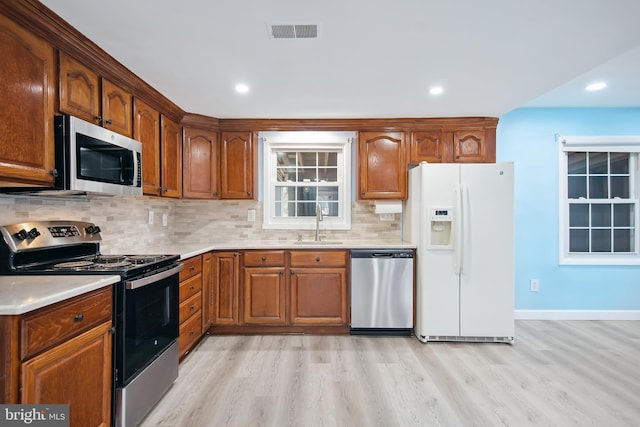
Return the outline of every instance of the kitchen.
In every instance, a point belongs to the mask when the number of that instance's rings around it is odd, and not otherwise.
[[[194,227],[199,230],[196,243],[212,244],[241,239],[291,242],[296,240],[298,232],[284,232],[280,230],[263,230],[260,226],[260,221],[252,222],[246,220],[249,211],[255,210],[256,218],[264,217],[260,200],[194,200],[146,197],[129,199],[114,198],[81,200],[18,197],[1,199],[4,224],[42,218],[53,219],[77,218],[94,222],[103,228],[103,243],[102,248],[105,253],[141,252],[147,247],[189,238],[194,239],[192,231]],[[375,234],[380,236],[381,241],[398,241],[401,227],[398,213],[392,221],[381,221],[379,214],[375,214],[375,206],[368,201],[354,200],[352,204],[352,230],[348,232],[328,231],[328,239],[344,241],[361,240]],[[555,295],[545,293],[552,279],[546,280],[542,277],[540,294],[529,294],[528,285],[529,277],[538,271],[521,271],[516,278],[517,283],[516,298],[532,304],[519,304],[520,308],[532,310],[527,315],[535,315],[535,309],[587,309],[576,304],[557,305]],[[528,116],[540,120],[531,125],[550,122],[549,117],[555,116],[552,134],[560,130],[570,134],[567,124],[558,119],[558,112],[550,111],[547,117],[535,116],[535,112],[517,111],[501,117],[497,140],[511,141],[518,139],[507,133],[522,125],[522,116]],[[600,123],[610,123],[604,129],[612,133],[639,133],[628,122],[638,114],[634,110],[603,112],[594,112],[585,118],[585,122]],[[498,146],[498,158],[505,160],[515,159],[519,169],[534,175],[534,165],[526,161],[527,155],[540,156],[540,152],[525,151],[517,154],[517,149],[525,149],[526,141]],[[637,292],[629,286],[625,287],[624,282],[634,280],[628,277],[632,272],[615,270],[622,283],[616,293],[622,293],[628,296],[627,303],[616,306],[614,301],[602,305],[604,310],[638,310],[632,303]],[[600,294],[595,284],[589,288],[595,301]],[[149,224],[149,211],[154,213],[154,224]],[[602,297],[608,302],[613,297],[608,293]],[[164,227],[162,219],[166,213],[168,226]],[[551,302],[545,305],[541,298],[550,298]],[[169,107],[164,114],[176,114]],[[305,238],[311,237],[312,231],[307,230]],[[527,253],[524,243],[520,247],[523,253]],[[505,138],[500,139],[500,132],[504,132]],[[577,129],[584,132],[586,126]],[[526,292],[521,284],[526,283]],[[526,128],[521,134],[527,135]]]

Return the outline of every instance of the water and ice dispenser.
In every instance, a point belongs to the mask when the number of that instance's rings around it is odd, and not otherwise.
[[[428,249],[436,249],[449,250],[453,249],[453,223],[454,219],[453,210],[451,207],[436,207],[429,208],[428,245]]]

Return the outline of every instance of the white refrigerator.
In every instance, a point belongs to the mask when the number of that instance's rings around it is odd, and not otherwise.
[[[513,184],[514,168],[512,162],[492,164],[429,164],[424,162],[409,171],[409,196],[403,208],[403,239],[417,245],[416,324],[414,330],[417,337],[421,342],[436,341],[514,342],[514,301]]]

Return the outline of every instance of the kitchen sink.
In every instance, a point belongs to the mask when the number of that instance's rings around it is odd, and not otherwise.
[[[310,246],[323,245],[340,245],[344,243],[340,241],[325,240],[321,240],[323,241],[295,241],[296,246],[297,245]]]

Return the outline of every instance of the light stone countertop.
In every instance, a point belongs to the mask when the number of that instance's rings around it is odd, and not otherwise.
[[[329,240],[318,243],[311,241],[304,241],[302,245],[292,240],[271,240],[267,241],[249,240],[243,240],[225,243],[177,243],[152,245],[141,251],[140,254],[179,254],[181,259],[185,259],[211,251],[230,250],[267,249],[265,250],[278,249],[298,250],[309,249],[343,249],[347,250],[354,249],[415,249],[416,245],[408,242],[390,241],[338,241]]]
[[[24,275],[22,276],[0,276],[0,315],[16,315],[25,313],[116,283],[120,281],[120,276],[116,275],[50,275],[44,276]]]
[[[29,276],[0,276],[0,315],[13,315],[22,314],[120,281],[120,277],[116,275],[59,275]],[[140,250],[132,251],[138,254],[178,254],[182,260],[211,251],[227,250],[268,249],[317,249],[415,249],[417,245],[406,242],[393,241],[324,241],[320,243],[309,241],[299,244],[292,240],[271,240],[267,241],[244,240],[225,243],[177,243],[153,245]]]

